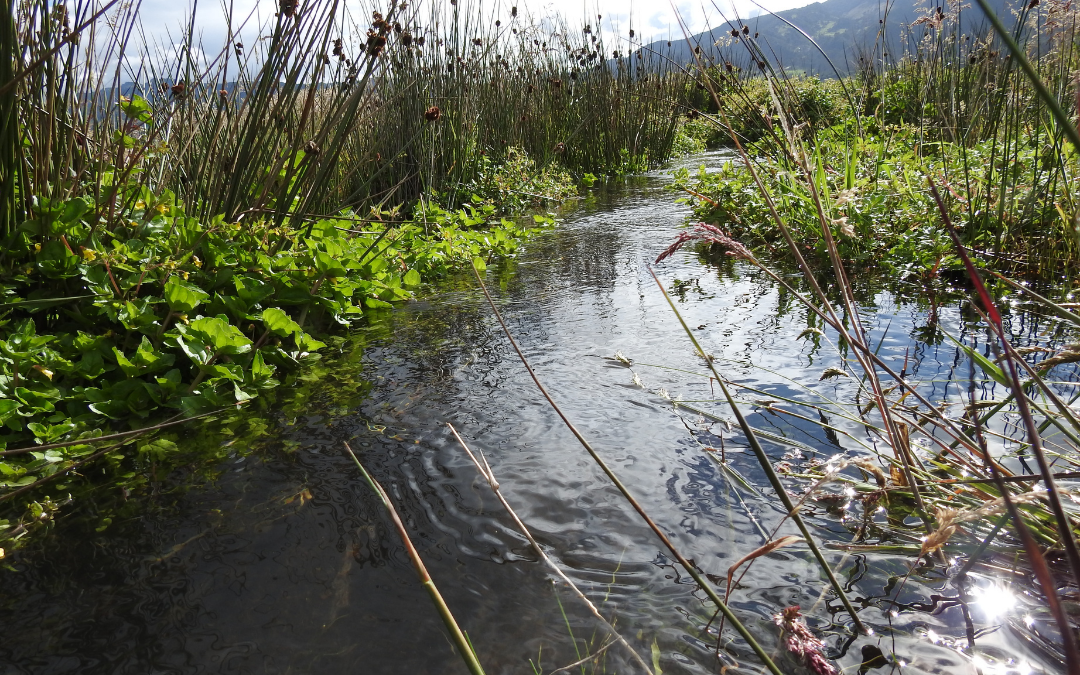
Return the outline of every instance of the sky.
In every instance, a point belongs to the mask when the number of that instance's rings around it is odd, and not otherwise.
[[[612,48],[629,43],[629,29],[635,30],[635,44],[646,44],[652,41],[683,39],[678,19],[682,18],[692,36],[735,17],[750,18],[765,11],[778,11],[806,5],[819,0],[457,0],[459,9],[479,4],[484,16],[498,16],[508,22],[511,6],[518,6],[519,18],[542,22],[546,18],[560,15],[572,28],[590,22],[596,29],[598,13],[603,17],[599,24],[606,45]],[[134,49],[127,53],[121,81],[140,79],[151,66],[154,72],[167,73],[177,68],[193,0],[142,0],[136,5],[148,44],[146,50]],[[234,26],[247,22],[234,41],[251,46],[261,34],[257,27],[273,22],[280,0],[197,0],[196,35],[195,47],[190,52],[193,61],[204,65],[216,60],[228,46],[229,36],[224,7],[232,7]],[[363,23],[369,20],[372,7],[385,8],[391,0],[338,0]],[[450,5],[451,0],[408,0],[410,11],[418,9],[417,16],[425,17],[432,2]],[[325,2],[329,0],[298,0],[302,8],[306,2]]]
[[[762,8],[777,11],[805,5],[815,0],[656,0],[470,0],[479,3],[487,12],[497,8],[508,14],[510,6],[516,4],[522,12],[527,11],[535,20],[559,13],[572,25],[583,23],[587,16],[591,21],[598,14],[602,15],[601,27],[605,32],[625,36],[630,28],[634,29],[638,37],[647,41],[654,39],[676,39],[682,37],[676,16],[681,16],[693,34],[704,30],[707,26],[722,23],[721,14],[730,19],[737,15],[747,18],[762,12]],[[139,10],[144,24],[152,33],[169,29],[175,35],[188,14],[191,4],[190,0],[142,0]],[[197,23],[207,44],[221,44],[225,32],[220,0],[202,0],[199,5],[199,19]],[[246,16],[254,11],[252,24],[272,18],[279,0],[223,0],[233,5],[236,16]],[[423,6],[430,2],[447,3],[451,0],[414,0],[411,4]],[[345,0],[347,6],[361,7],[361,0]],[[375,5],[387,5],[386,0],[375,0]],[[371,0],[363,0],[363,5],[372,5]]]
[[[606,30],[609,18],[616,21],[623,32],[632,26],[637,34],[643,36],[647,40],[681,36],[678,19],[682,18],[693,34],[703,31],[709,25],[724,23],[721,14],[728,19],[733,19],[736,15],[747,18],[762,12],[762,8],[771,11],[779,11],[805,5],[819,0],[715,0],[700,0],[693,2],[682,0],[591,0],[587,3],[577,0],[530,0],[524,3],[534,14],[559,13],[573,22],[577,18],[593,14],[592,7],[599,5],[599,13],[605,16],[603,23]]]

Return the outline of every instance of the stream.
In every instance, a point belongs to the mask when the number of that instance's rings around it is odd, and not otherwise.
[[[488,674],[550,673],[604,647],[605,632],[534,553],[446,428],[449,421],[488,459],[507,499],[551,556],[649,663],[658,662],[664,673],[761,672],[756,658],[728,626],[718,662],[712,604],[678,566],[541,397],[508,343],[475,281],[464,275],[390,311],[380,312],[328,351],[310,372],[278,393],[276,405],[226,428],[208,425],[181,433],[179,443],[212,445],[226,456],[210,470],[167,478],[145,513],[101,529],[58,526],[66,540],[39,556],[19,560],[0,579],[0,675],[220,673],[253,674],[466,673],[385,512],[341,447],[346,440],[391,496],[434,581],[470,638]],[[685,555],[723,587],[729,566],[762,544],[785,515],[738,427],[671,405],[671,396],[727,421],[731,410],[712,401],[718,392],[647,268],[677,235],[690,210],[666,190],[670,168],[591,191],[552,229],[527,242],[516,259],[492,262],[485,279],[510,329],[553,397]],[[896,593],[916,557],[908,552],[823,550],[873,635],[858,635],[805,545],[794,545],[758,559],[731,595],[731,606],[770,653],[779,648],[774,613],[797,604],[843,673],[1056,673],[1054,630],[1042,602],[1009,576],[976,571],[961,589],[944,565],[920,566]],[[809,422],[769,412],[765,399],[807,398],[809,388],[841,400],[852,393],[850,378],[819,379],[825,369],[842,364],[831,334],[806,337],[807,310],[758,270],[732,260],[707,260],[688,248],[654,269],[724,376],[761,392],[740,391],[751,424],[771,435],[763,441],[770,456],[798,467],[860,453],[856,443]],[[934,338],[927,307],[882,291],[863,294],[860,312],[883,358],[906,369],[934,402],[958,396],[969,376],[967,362],[948,339]],[[1070,335],[1058,322],[1015,304],[1008,325],[1018,345],[1060,346]],[[804,511],[820,542],[852,542],[856,526],[839,506],[810,501]],[[638,666],[617,643],[569,673],[636,673]],[[983,345],[961,300],[941,301],[937,326]],[[727,156],[711,152],[675,164],[718,166]],[[877,442],[857,426],[835,417],[831,422],[871,445]],[[990,383],[981,385],[984,398],[1005,396]],[[784,672],[798,672],[790,656],[778,656]],[[808,482],[791,478],[786,484],[797,495]]]

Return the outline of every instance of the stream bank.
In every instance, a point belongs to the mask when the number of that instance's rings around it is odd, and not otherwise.
[[[236,426],[233,438],[193,429],[189,443],[216,443],[226,457],[193,488],[160,493],[159,507],[94,533],[92,527],[4,575],[0,612],[2,673],[465,673],[384,512],[340,447],[347,440],[391,495],[436,583],[471,638],[488,673],[551,672],[600,646],[602,633],[566,590],[555,586],[445,428],[450,421],[489,459],[504,493],[541,543],[646,658],[656,648],[664,673],[713,673],[717,668],[708,623],[712,610],[536,392],[475,285],[463,277],[430,295],[374,317],[256,423]],[[721,581],[731,563],[761,545],[783,514],[737,431],[673,406],[665,395],[697,405],[713,396],[701,364],[646,268],[677,234],[690,209],[672,203],[664,171],[599,190],[568,214],[562,226],[528,241],[519,257],[488,268],[487,283],[533,367],[564,409],[689,559]],[[852,637],[840,604],[823,593],[822,576],[806,549],[792,546],[760,559],[733,595],[732,606],[770,651],[779,637],[771,615],[797,603],[845,672],[887,673],[891,666],[875,654],[895,654],[907,673],[1052,672],[1054,665],[1021,630],[1047,620],[1037,600],[978,573],[964,590],[953,587],[946,568],[920,567],[892,605],[897,578],[907,572],[911,558],[903,554],[827,551],[831,562],[876,635]],[[806,311],[757,270],[735,262],[710,265],[689,251],[656,269],[692,327],[731,379],[779,397],[797,397],[840,357],[798,337],[808,326]],[[864,300],[862,316],[886,359],[911,361],[910,373],[929,382],[937,401],[967,374],[950,342],[920,339],[928,309],[882,292]],[[773,459],[801,464],[853,451],[814,425],[778,418],[760,400],[749,404],[752,424],[801,445],[765,442]],[[1017,343],[1053,345],[1068,337],[1057,322],[1017,311],[1009,324]],[[824,505],[810,504],[805,515],[825,541],[851,541],[849,525]],[[959,302],[938,308],[937,323],[954,335],[965,335],[968,323]],[[595,672],[636,672],[629,658],[613,646],[595,666]],[[754,656],[738,642],[726,645],[725,663],[756,673]],[[716,460],[717,448],[755,490],[743,488]],[[685,161],[718,165],[726,156],[713,154]],[[977,637],[977,653],[968,653],[969,627]]]

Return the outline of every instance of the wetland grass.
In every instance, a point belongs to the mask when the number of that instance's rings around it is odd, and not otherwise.
[[[945,274],[964,275],[922,176],[932,175],[942,188],[946,205],[964,244],[995,269],[1065,284],[1078,265],[1077,204],[1072,187],[1077,178],[1074,107],[1078,8],[1072,2],[1051,2],[1016,4],[1013,16],[987,28],[980,8],[954,3],[933,7],[904,31],[904,44],[886,44],[883,30],[839,81],[789,75],[771,57],[766,40],[739,33],[726,47],[720,63],[701,62],[696,76],[714,99],[700,102],[699,125],[712,124],[712,135],[734,143],[725,128],[725,120],[773,194],[805,256],[818,265],[831,265],[816,199],[806,188],[807,167],[825,203],[827,220],[838,224],[836,242],[841,257],[853,264],[879,266],[902,277],[935,280]],[[684,176],[681,185],[702,196],[696,213],[701,220],[719,223],[750,247],[786,251],[786,245],[772,227],[772,215],[752,176],[739,165],[713,176]]]
[[[717,402],[734,413],[763,470],[772,478],[776,468],[805,481],[803,500],[828,499],[830,483],[847,486],[849,503],[863,506],[862,526],[853,528],[854,550],[874,551],[866,542],[868,528],[876,528],[912,555],[893,604],[916,567],[944,563],[948,581],[963,591],[966,575],[980,567],[994,575],[999,560],[1023,569],[1030,580],[1022,589],[1045,600],[1057,637],[1013,627],[1072,674],[1080,671],[1075,635],[1076,618],[1066,608],[1080,587],[1080,555],[1077,551],[1075,493],[1055,481],[1080,463],[1080,415],[1047,378],[1052,367],[1076,360],[1068,346],[1040,367],[1037,354],[1022,354],[1009,341],[998,306],[1003,300],[984,284],[980,267],[1010,268],[1000,254],[1018,250],[1025,270],[1068,285],[1073,264],[1077,136],[1074,117],[1063,112],[1062,100],[1073,101],[1075,9],[1060,3],[1032,3],[1019,10],[1017,28],[1007,33],[999,20],[994,25],[1007,48],[992,33],[974,41],[947,29],[957,16],[936,9],[921,25],[932,24],[915,43],[912,56],[894,63],[876,61],[856,79],[862,100],[880,101],[864,116],[865,104],[852,106],[846,125],[816,128],[791,101],[792,82],[752,38],[738,37],[735,47],[756,64],[771,98],[767,133],[749,140],[720,101],[733,82],[718,80],[705,62],[698,68],[714,99],[715,121],[739,153],[742,184],[754,192],[757,212],[721,213],[718,225],[700,223],[679,237],[657,262],[691,241],[703,242],[763,271],[834,335],[841,367],[825,370],[821,379],[846,378],[843,400],[807,386],[808,397],[769,402],[767,410],[817,425],[838,440],[844,424],[830,426],[828,417],[846,419],[867,435],[862,440],[845,433],[841,453],[825,464],[802,473],[757,451],[754,432],[738,409],[755,390],[725,379],[684,322],[684,328],[726,396]],[[853,193],[875,196],[886,153],[904,152],[917,161],[904,177],[908,198],[932,206],[933,229],[947,244],[917,277],[935,282],[945,260],[963,270],[974,296],[971,305],[991,354],[983,355],[968,340],[950,336],[970,371],[968,385],[936,404],[906,372],[879,355],[860,314],[851,275],[875,256],[859,244],[895,222],[875,222],[869,209],[852,208]],[[794,261],[801,273],[801,289],[748,248],[769,240],[769,254]],[[1076,327],[1080,319],[1073,310],[1032,292],[1045,311]],[[879,104],[904,90],[915,117],[891,119],[885,113],[899,109]],[[977,396],[982,381],[1005,387],[1009,396],[986,406]],[[1027,457],[1035,458],[1036,470],[1024,476]],[[785,509],[791,518],[801,507],[785,500]],[[1039,158],[1026,164],[1022,157],[1035,147]],[[975,639],[969,637],[968,655],[978,656]],[[775,479],[773,489],[784,499],[786,488]],[[723,208],[732,205],[730,194],[715,201]],[[897,175],[885,180],[894,190]]]
[[[303,361],[326,345],[316,337],[362,320],[366,312],[384,309],[468,262],[510,254],[533,229],[507,217],[575,194],[577,178],[639,171],[667,158],[686,76],[650,74],[646,58],[628,54],[610,66],[598,28],[532,20],[516,9],[498,14],[446,4],[282,2],[264,25],[225,9],[218,46],[203,41],[199,5],[171,36],[143,23],[137,2],[11,0],[0,26],[0,298],[0,500],[5,502],[0,543],[10,553],[52,522],[41,518],[40,499],[57,504],[88,485],[76,470],[89,456],[109,458],[104,480],[145,491],[148,470],[180,455],[175,430],[154,424],[175,412],[187,418],[237,407],[295,376]],[[140,434],[101,455],[93,448],[130,429]]]

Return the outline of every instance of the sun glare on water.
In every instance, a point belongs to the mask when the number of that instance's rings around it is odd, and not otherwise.
[[[973,603],[987,619],[994,619],[1005,616],[1017,606],[1017,597],[1004,585],[996,582],[987,586],[976,589],[973,594],[975,598]]]

